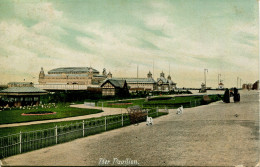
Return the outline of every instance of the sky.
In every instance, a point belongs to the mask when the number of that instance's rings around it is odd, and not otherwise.
[[[60,67],[77,67],[90,66],[102,72],[103,68],[112,73],[114,77],[136,77],[138,68],[138,77],[145,77],[150,70],[153,74],[154,79],[158,78],[162,70],[166,76],[171,75],[173,81],[177,83],[177,87],[199,87],[204,80],[204,69],[208,69],[207,78],[207,86],[215,88],[218,82],[218,74],[221,74],[221,78],[226,87],[232,87],[237,86],[237,77],[244,83],[252,83],[259,79],[259,37],[258,33],[259,23],[258,4],[256,0],[154,0],[54,0],[50,1],[44,0],[0,0],[0,83],[6,83],[14,81],[29,81],[38,82],[38,77],[41,67],[46,71]]]

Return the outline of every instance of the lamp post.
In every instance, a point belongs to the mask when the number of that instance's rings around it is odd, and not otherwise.
[[[204,74],[205,86],[207,89],[206,82],[206,72],[208,72],[208,69],[204,69]]]
[[[238,87],[239,77],[237,77],[237,89],[239,86]]]
[[[221,82],[221,77],[220,79],[221,75],[222,74],[218,74],[218,87],[220,82]]]

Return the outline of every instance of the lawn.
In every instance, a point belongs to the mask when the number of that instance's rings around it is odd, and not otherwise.
[[[97,104],[100,108],[102,105],[103,102],[103,107],[119,108],[126,108],[130,106],[134,106],[137,105],[142,106],[143,102],[144,104],[145,99],[138,99],[134,100],[122,100],[112,101],[108,101],[98,102]]]
[[[0,137],[18,133],[21,131],[22,132],[28,132],[38,130],[42,130],[50,128],[54,128],[56,126],[62,126],[74,124],[78,123],[82,123],[83,120],[76,120],[74,121],[67,121],[59,122],[47,123],[31,125],[21,126],[14,127],[0,128]],[[94,121],[98,119],[103,119],[105,116],[102,117],[93,118],[85,119],[84,118],[85,123],[87,121]],[[166,115],[168,113],[162,112],[158,112],[158,116]],[[154,112],[148,115],[152,117],[157,117],[156,113],[153,111]],[[106,116],[111,118],[119,116],[120,114],[118,115]]]
[[[57,126],[61,126],[73,124],[77,123],[82,122],[82,120],[78,120],[76,121],[67,121],[59,122],[47,123],[31,125],[22,126],[12,127],[4,128],[0,128],[0,136],[6,136],[6,135],[19,133],[20,131],[23,132],[27,132],[31,131],[40,130],[51,128],[54,128],[57,124]],[[96,118],[91,118],[87,120],[94,120],[98,118]]]
[[[162,100],[154,100],[146,102],[143,103],[143,106],[146,107],[159,107],[161,108],[165,106],[172,108],[177,108],[181,106],[181,105],[186,108],[193,107],[200,105],[209,104],[207,103],[214,102],[222,99],[217,96],[219,95],[209,95],[209,98],[212,100],[209,102],[205,102],[202,95],[196,95],[194,96],[182,96],[174,97],[170,99]]]
[[[101,107],[103,102],[103,107],[122,108],[126,108],[130,106],[133,106],[138,105],[145,108],[153,108],[155,107],[164,108],[165,106],[173,108],[177,108],[183,105],[183,107],[192,107],[204,104],[207,104],[202,102],[203,96],[204,95],[196,95],[192,96],[179,96],[175,97],[163,96],[159,96],[153,97],[147,101],[145,99],[129,100],[106,101],[96,103],[100,107]],[[211,102],[222,100],[216,95],[209,95],[212,101]]]
[[[66,105],[59,105],[55,107],[45,108],[40,108],[40,106],[37,110],[36,108],[32,109],[16,109],[0,111],[0,124],[16,123],[33,121],[44,120],[57,119],[62,118],[79,116],[93,114],[103,112],[102,110],[96,109],[86,109],[76,108],[70,107]],[[56,114],[50,115],[29,115],[23,116],[20,114],[27,113],[41,113],[56,112]]]

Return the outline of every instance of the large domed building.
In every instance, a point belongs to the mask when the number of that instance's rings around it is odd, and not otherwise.
[[[51,88],[55,89],[55,87],[58,89],[65,89],[69,88],[73,86],[73,90],[76,87],[84,89],[90,86],[100,85],[108,76],[109,78],[109,74],[107,74],[106,70],[104,67],[102,74],[97,70],[91,67],[62,67],[60,68],[56,68],[49,71],[48,71],[46,75],[42,67],[41,70],[39,74],[39,83],[38,87],[45,89],[51,89]]]

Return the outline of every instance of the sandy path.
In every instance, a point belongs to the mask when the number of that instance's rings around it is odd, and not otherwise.
[[[140,165],[161,165],[211,166],[215,165],[222,166],[231,166],[243,164],[245,166],[255,166],[259,160],[259,94],[254,91],[241,93],[241,102],[236,104],[233,103],[227,104],[220,102],[213,103],[209,105],[186,109],[182,115],[176,115],[175,111],[171,110],[169,115],[158,118],[154,120],[155,125],[148,127],[143,123],[137,126],[133,125],[96,135],[83,138],[67,143],[61,144],[54,146],[7,158],[3,160],[3,165],[56,165],[60,166],[65,165],[81,166],[88,165],[98,165],[100,158],[105,158],[112,161],[116,158],[123,160],[130,158],[133,160],[137,160]],[[113,165],[111,161],[109,165]]]

